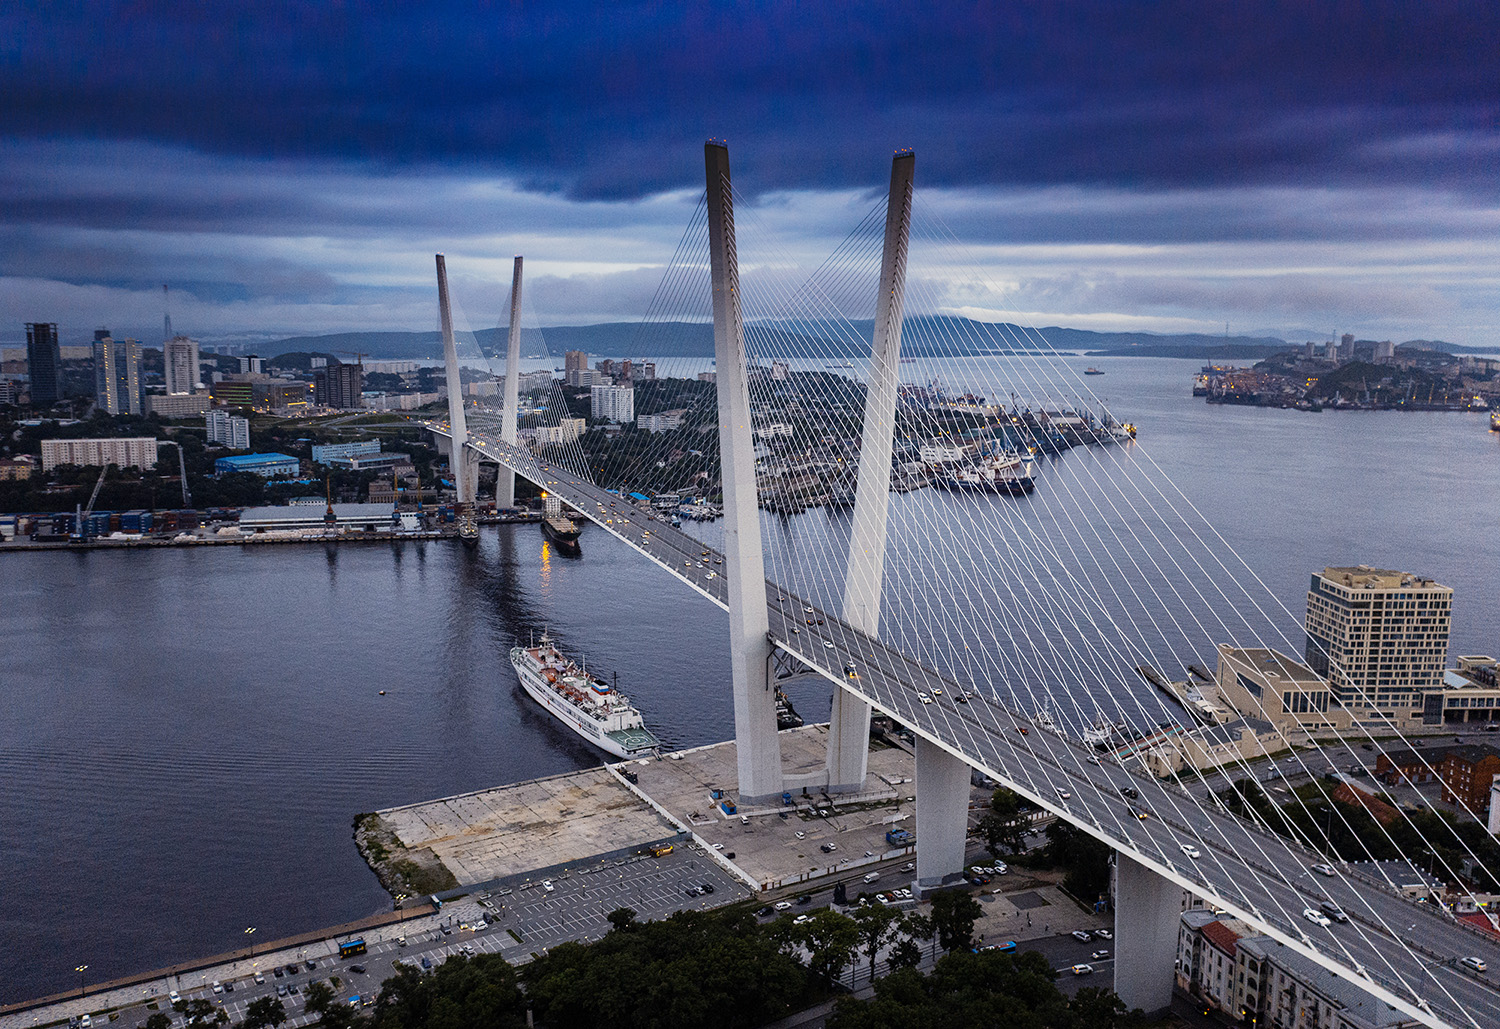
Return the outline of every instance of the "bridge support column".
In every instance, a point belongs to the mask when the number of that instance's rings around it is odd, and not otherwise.
[[[922,737],[916,739],[916,885],[919,890],[931,889],[961,877],[964,866],[971,770],[965,762]]]
[[[914,169],[914,154],[904,150],[893,159],[859,463],[842,616],[847,623],[872,636],[878,632],[888,518],[893,441]],[[867,772],[869,741],[870,706],[844,689],[835,688],[826,756],[830,792],[855,792],[862,789]]]
[[[439,296],[440,325],[444,351],[450,427],[452,442],[450,465],[455,481],[459,510],[472,516],[472,509],[477,495],[478,457],[469,451],[461,381],[452,321],[444,254],[437,254],[436,261]]]
[[[523,257],[517,254],[514,260],[506,370],[501,427],[501,438],[504,443],[514,445],[517,439],[518,405],[518,387],[520,352],[520,323]],[[499,465],[496,487],[496,507],[514,507],[515,472],[503,465]]]
[[[778,798],[783,789],[780,746],[776,728],[775,691],[770,672],[769,625],[754,462],[752,430],[745,357],[732,198],[727,147],[711,141],[705,145],[705,159],[716,367],[719,441],[724,499],[724,550],[730,630],[730,657],[734,703],[740,801],[753,803]]]
[[[1181,915],[1183,891],[1181,887],[1118,851],[1115,855],[1115,991],[1129,1009],[1140,1008],[1149,1015],[1167,1009],[1171,1003]]]

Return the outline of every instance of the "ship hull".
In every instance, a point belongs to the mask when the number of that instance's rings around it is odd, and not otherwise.
[[[542,533],[545,538],[561,549],[574,554],[580,550],[578,541],[580,532],[576,526],[570,529],[562,528],[553,524],[553,519],[543,519],[540,524]]]
[[[526,665],[524,661],[513,654],[511,662],[521,686],[528,695],[563,725],[594,746],[618,758],[627,759],[649,755],[655,748],[643,748],[639,750],[628,750],[613,739],[591,719],[575,710],[550,689],[535,671]]]
[[[985,479],[974,481],[943,476],[935,478],[931,484],[937,488],[954,492],[997,493],[1012,495],[1022,495],[1032,493],[1035,487],[1035,478],[1030,476],[1007,478]]]

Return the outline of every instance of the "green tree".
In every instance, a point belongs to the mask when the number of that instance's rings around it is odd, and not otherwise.
[[[615,931],[625,932],[636,923],[637,912],[633,909],[628,907],[621,907],[609,913],[606,918]]]
[[[1108,889],[1110,850],[1108,845],[1059,818],[1047,828],[1048,855],[1053,864],[1065,868],[1066,874],[1063,885],[1074,897],[1090,903]]]
[[[939,944],[945,951],[966,950],[972,946],[972,938],[974,925],[982,913],[982,909],[968,892],[961,890],[946,890],[934,894],[932,898],[932,917]]]
[[[174,1009],[185,1016],[186,1029],[205,1029],[229,1023],[229,1018],[226,1012],[206,999],[198,998],[190,1001],[181,999],[173,1005]]]
[[[875,979],[877,953],[895,938],[901,929],[899,913],[890,908],[877,904],[862,906],[854,911],[853,917],[860,942],[869,960],[870,978]]]
[[[322,981],[314,981],[305,988],[304,992],[305,1010],[321,1015],[325,1013],[333,1003],[335,996],[333,989],[326,983]]]
[[[810,953],[809,967],[814,973],[831,983],[852,960],[861,939],[859,927],[852,918],[827,909],[823,909],[814,913],[807,922],[793,928],[793,935]]]
[[[1029,810],[1018,793],[1001,786],[992,793],[989,812],[979,820],[978,831],[985,840],[990,853],[998,857],[1002,852],[1015,853],[1024,848],[1024,837],[1030,825]]]
[[[144,1023],[143,1029],[171,1029],[173,1021],[168,1015],[163,1012],[157,1011],[148,1017]]]
[[[282,1001],[278,997],[266,996],[252,1001],[247,1007],[244,1020],[240,1024],[240,1029],[273,1029],[288,1020]]]

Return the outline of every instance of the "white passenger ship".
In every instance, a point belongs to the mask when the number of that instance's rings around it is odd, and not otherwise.
[[[660,743],[644,725],[640,712],[622,695],[607,683],[575,664],[561,653],[545,633],[530,647],[512,647],[510,659],[522,686],[528,694],[566,726],[594,745],[617,757],[628,759],[651,755],[659,751]]]

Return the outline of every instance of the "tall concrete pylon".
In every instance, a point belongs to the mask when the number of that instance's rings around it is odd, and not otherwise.
[[[724,551],[730,628],[730,657],[734,703],[739,796],[743,804],[777,799],[783,788],[780,746],[776,724],[774,687],[769,671],[768,621],[737,262],[733,204],[727,146],[714,140],[705,143],[705,159],[721,468],[724,496]]]
[[[451,437],[450,466],[454,476],[458,503],[462,510],[471,510],[476,498],[478,461],[467,445],[467,432],[460,373],[453,328],[444,254],[437,254],[436,259],[441,333],[444,351]]]
[[[904,295],[914,175],[914,152],[902,149],[893,157],[857,482],[843,604],[843,621],[874,637],[879,624],[888,519],[891,468],[901,344]],[[827,746],[828,785],[831,792],[857,792],[866,779],[871,706],[846,689],[835,687]]]
[[[501,441],[512,446],[517,442],[519,364],[520,360],[520,323],[523,257],[517,254],[514,260],[507,356],[501,427]],[[514,507],[515,472],[502,465],[499,470],[496,487],[496,507]]]

